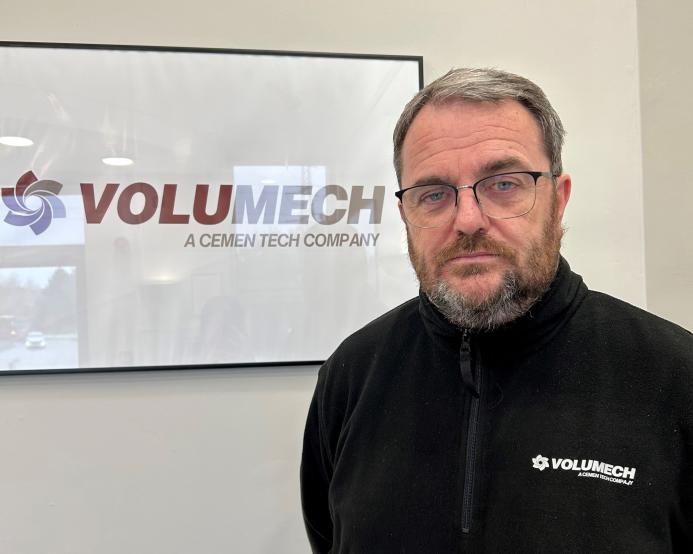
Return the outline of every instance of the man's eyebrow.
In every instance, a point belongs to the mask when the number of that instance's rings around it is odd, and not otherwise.
[[[481,165],[478,170],[478,174],[479,178],[505,172],[509,170],[514,171],[518,171],[527,170],[527,164],[525,159],[513,156],[507,156],[509,157],[492,160]],[[415,182],[403,188],[409,188],[422,185],[455,185],[454,179],[445,178],[438,176],[427,176],[419,179]]]
[[[526,162],[519,158],[513,156],[491,161],[484,164],[479,168],[479,173],[485,175],[490,175],[512,169],[522,169],[526,168]]]
[[[451,180],[435,176],[431,176],[429,177],[424,177],[418,180],[412,184],[404,188],[409,188],[417,186],[428,185],[452,185]]]

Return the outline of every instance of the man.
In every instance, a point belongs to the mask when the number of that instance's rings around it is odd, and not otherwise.
[[[304,517],[313,551],[335,553],[450,552],[690,552],[693,547],[693,336],[685,330],[607,295],[590,291],[559,255],[562,217],[571,192],[571,178],[561,170],[563,131],[559,118],[538,86],[521,77],[496,70],[460,69],[451,72],[427,86],[406,107],[394,132],[399,208],[407,230],[410,257],[420,283],[420,296],[385,314],[345,340],[321,369],[306,428],[301,476]]]

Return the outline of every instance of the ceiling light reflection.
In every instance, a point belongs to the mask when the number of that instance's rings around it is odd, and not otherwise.
[[[17,136],[2,136],[0,139],[0,144],[17,147],[26,147],[31,146],[35,143],[31,139],[23,137]]]
[[[124,157],[108,157],[106,158],[102,158],[102,162],[107,165],[114,166],[131,166],[134,162],[132,159]]]

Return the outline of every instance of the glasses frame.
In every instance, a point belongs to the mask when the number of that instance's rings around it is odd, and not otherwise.
[[[476,203],[480,211],[486,216],[493,219],[511,219],[523,216],[530,212],[533,208],[536,202],[536,188],[539,177],[547,177],[551,178],[553,183],[556,183],[555,179],[559,176],[551,172],[529,171],[516,171],[512,172],[507,172],[491,175],[478,180],[474,184],[457,186],[449,183],[440,183],[439,186],[445,186],[455,190],[455,212],[458,206],[459,196],[459,191],[463,189],[472,189]],[[534,178],[535,195],[531,206],[523,213],[516,215],[504,217],[493,216],[486,213],[477,195],[477,186],[484,181],[495,177],[499,177],[509,175],[517,175],[520,174],[527,174]],[[395,195],[403,206],[402,202],[402,198],[405,192],[415,189],[427,186],[431,186],[431,183],[424,183],[396,191]],[[406,218],[406,214],[403,207],[402,211],[406,222],[414,227],[426,229],[431,228],[440,228],[450,221],[454,219],[454,211],[448,222],[433,226],[423,226],[412,223]]]

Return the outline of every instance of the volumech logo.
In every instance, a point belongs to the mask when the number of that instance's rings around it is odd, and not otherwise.
[[[542,472],[549,467],[553,470],[578,472],[577,477],[597,478],[622,485],[631,486],[635,480],[636,468],[610,464],[590,459],[584,459],[580,460],[567,458],[551,458],[549,464],[549,458],[543,456],[539,453],[536,457],[532,458],[532,467]]]
[[[385,186],[374,186],[371,198],[365,191],[365,186],[354,186],[349,189],[336,185],[328,185],[315,190],[310,186],[287,186],[265,185],[258,191],[247,185],[221,184],[215,194],[211,194],[209,184],[197,184],[194,188],[194,199],[191,207],[178,201],[179,185],[170,183],[164,185],[161,193],[151,184],[144,182],[136,182],[123,187],[118,183],[107,183],[100,193],[93,183],[80,183],[87,224],[100,224],[113,205],[120,220],[127,224],[138,225],[152,220],[162,224],[174,224],[185,225],[193,221],[202,225],[215,225],[230,220],[234,224],[296,224],[307,225],[313,222],[329,227],[345,219],[348,224],[358,224],[363,212],[370,223],[381,223],[385,192]],[[327,204],[336,204],[328,209]]]
[[[221,184],[216,188],[204,183],[179,189],[179,184],[167,183],[158,187],[145,182],[134,182],[124,186],[119,183],[108,183],[98,188],[94,183],[82,182],[80,188],[85,224],[95,225],[116,220],[128,225],[156,224],[185,226],[193,223],[201,226],[242,225],[243,232],[226,232],[222,226],[219,232],[189,233],[182,243],[183,247],[221,248],[236,247],[375,247],[381,233],[363,233],[353,226],[350,232],[328,230],[339,223],[354,226],[366,221],[370,224],[381,224],[386,186],[358,186],[344,187],[332,184],[315,188],[311,186],[269,185],[260,186]],[[64,186],[55,180],[39,180],[31,170],[19,178],[15,188],[1,188],[3,203],[10,210],[3,221],[14,226],[28,226],[36,236],[45,232],[54,218],[66,218],[66,206],[57,196]],[[254,232],[255,225],[262,231],[261,226],[276,225],[279,232]],[[299,226],[310,226],[308,233],[302,233]]]
[[[66,212],[64,204],[58,197],[63,184],[52,180],[38,180],[32,170],[20,176],[15,188],[7,187],[2,188],[2,199],[9,212],[3,221],[15,226],[28,226],[36,236],[47,230],[54,218],[66,218]]]

